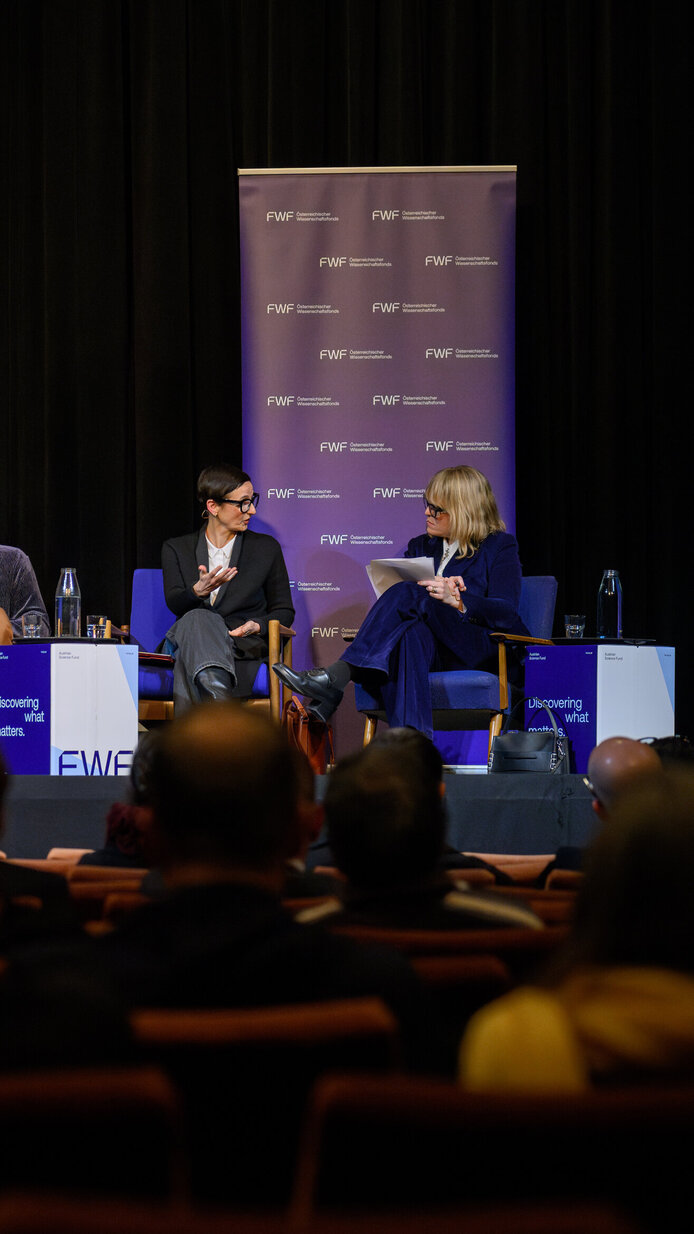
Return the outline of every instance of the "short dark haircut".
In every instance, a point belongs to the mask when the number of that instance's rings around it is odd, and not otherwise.
[[[421,732],[409,727],[394,727],[385,729],[376,736],[372,742],[373,748],[390,747],[403,758],[416,760],[419,770],[431,786],[435,785],[438,790],[443,774],[443,757],[431,739]]]
[[[236,465],[221,463],[204,468],[199,475],[197,483],[197,497],[204,508],[208,500],[219,502],[230,492],[250,481],[249,475]]]
[[[432,744],[424,735],[413,732],[411,738],[390,738],[375,741],[364,749],[342,760],[329,776],[324,801],[328,840],[338,867],[355,887],[361,888],[393,885],[427,878],[434,870],[443,850],[445,834],[445,813],[440,788],[440,774],[431,774],[436,762],[429,749]]]
[[[174,863],[201,860],[231,864],[254,869],[269,869],[292,851],[296,844],[296,769],[283,731],[261,713],[233,702],[214,702],[191,709],[164,730],[153,748],[149,776],[149,798],[166,847]]]
[[[653,739],[650,743],[651,748],[657,753],[665,766],[675,763],[694,763],[694,746],[688,737],[678,734],[670,736]]]
[[[140,735],[134,752],[130,770],[130,796],[133,804],[140,805],[149,805],[149,783],[151,766],[154,748],[159,736],[156,729],[143,731]]]

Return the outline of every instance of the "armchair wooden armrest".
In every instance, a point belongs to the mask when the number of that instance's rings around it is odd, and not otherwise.
[[[512,634],[503,632],[494,632],[490,631],[490,637],[498,642],[513,642],[534,645],[554,645],[553,640],[529,635]]]
[[[512,634],[504,632],[490,632],[490,637],[497,642],[499,655],[499,679],[500,707],[503,712],[508,708],[509,702],[506,644],[511,643],[530,645],[553,645],[552,640],[528,635]],[[501,730],[502,718],[500,714],[493,720],[493,731],[490,729],[490,741],[492,735],[497,735]]]
[[[288,667],[292,667],[292,645],[291,640],[295,635],[295,631],[283,625],[276,619],[271,619],[268,624],[268,629],[270,708],[272,716],[279,721],[281,717],[282,701],[282,689],[280,680],[272,670],[273,663],[282,662]]]

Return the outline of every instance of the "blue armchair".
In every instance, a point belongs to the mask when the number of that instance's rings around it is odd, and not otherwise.
[[[140,645],[139,668],[139,720],[152,721],[173,718],[173,658],[155,652],[176,619],[165,603],[162,569],[135,569],[133,576],[130,623],[130,637]],[[268,664],[262,663],[258,669],[250,697],[242,701],[269,709],[271,716],[279,722],[282,709],[282,686],[275,674],[269,672]],[[269,663],[281,661],[291,667],[292,632],[275,620],[270,620],[268,629]]]
[[[522,579],[519,610],[522,621],[530,632],[529,636],[495,633],[491,635],[498,643],[499,662],[497,674],[475,670],[460,670],[429,673],[432,702],[434,730],[449,731],[489,728],[489,746],[493,737],[500,732],[504,713],[509,708],[510,690],[507,673],[507,643],[531,645],[551,642],[558,581],[552,576],[529,576]],[[386,720],[379,698],[357,682],[355,686],[355,699],[357,710],[365,715],[364,746],[372,740],[378,720]]]

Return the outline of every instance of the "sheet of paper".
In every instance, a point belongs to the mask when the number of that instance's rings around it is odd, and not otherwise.
[[[413,558],[374,559],[366,567],[367,574],[377,597],[395,583],[403,581],[416,581],[435,577],[433,558],[427,557]]]

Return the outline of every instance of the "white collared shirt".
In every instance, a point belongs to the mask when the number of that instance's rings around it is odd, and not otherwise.
[[[436,572],[437,577],[443,575],[445,568],[453,557],[459,550],[459,543],[457,539],[450,543],[444,538],[443,545],[443,554],[438,568]]]
[[[206,539],[208,554],[208,570],[211,571],[217,567],[228,568],[233,545],[236,537],[232,536],[224,546],[220,547],[213,545],[206,534]],[[214,606],[220,588],[216,588],[210,595],[210,603]]]

